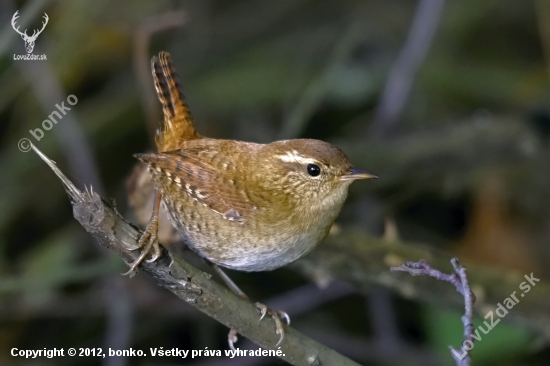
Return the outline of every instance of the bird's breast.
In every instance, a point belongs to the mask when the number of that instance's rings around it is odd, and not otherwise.
[[[170,214],[171,221],[178,231],[186,244],[200,255],[212,262],[228,268],[244,271],[269,271],[291,263],[311,251],[324,237],[330,228],[317,225],[295,226],[296,219],[290,215],[276,223],[266,223],[262,218],[261,211],[255,216],[248,217],[244,223],[232,222],[206,208],[195,201],[190,200],[184,205],[175,206],[171,201],[163,201],[163,205]]]

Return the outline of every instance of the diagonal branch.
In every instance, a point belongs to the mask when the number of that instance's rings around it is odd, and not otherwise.
[[[156,282],[196,308],[269,350],[280,350],[280,357],[291,364],[300,366],[323,365],[357,366],[358,364],[289,327],[285,330],[285,337],[279,348],[274,347],[279,337],[275,332],[274,324],[269,318],[259,322],[259,313],[254,305],[238,297],[222,286],[212,280],[209,275],[180,260],[174,260],[170,254],[163,249],[162,256],[154,263],[145,262],[139,267],[153,278]],[[141,233],[123,218],[114,208],[91,189],[82,192],[61,172],[54,162],[33,146],[34,151],[42,158],[60,179],[71,201],[74,216],[84,228],[104,246],[118,253],[126,263],[132,263],[140,254],[135,250]]]

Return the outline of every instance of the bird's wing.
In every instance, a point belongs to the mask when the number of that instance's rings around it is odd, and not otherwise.
[[[241,174],[237,170],[241,168],[236,164],[235,157],[223,153],[223,148],[209,146],[195,139],[199,146],[193,146],[178,150],[156,154],[136,154],[138,158],[151,166],[151,171],[155,184],[161,188],[167,199],[177,199],[169,196],[179,194],[186,194],[205,206],[222,215],[225,219],[239,223],[243,223],[257,207],[251,202],[250,196],[244,188],[246,185]]]

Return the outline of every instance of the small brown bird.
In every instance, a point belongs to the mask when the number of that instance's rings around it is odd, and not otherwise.
[[[238,141],[209,139],[186,140],[176,151],[158,154],[141,154],[135,155],[142,161],[148,164],[155,185],[162,193],[167,210],[171,215],[172,223],[182,235],[185,243],[213,263],[232,269],[244,271],[266,271],[275,269],[290,263],[304,255],[324,239],[342,207],[350,184],[355,179],[372,178],[372,175],[352,168],[347,158],[338,148],[321,141],[304,139],[280,141],[265,145]]]
[[[137,158],[146,163],[158,194],[152,219],[140,242],[140,246],[146,248],[128,272],[132,273],[150,251],[154,250],[153,261],[158,257],[159,250],[156,238],[158,207],[161,199],[174,227],[178,230],[186,244],[211,263],[239,271],[269,271],[288,264],[305,255],[326,237],[345,201],[350,185],[354,180],[376,178],[372,174],[353,168],[345,154],[338,148],[323,141],[308,139],[284,140],[266,144],[206,138],[196,132],[190,112],[179,89],[169,55],[163,51],[152,63],[153,74],[158,95],[163,107],[164,121],[156,140],[159,153],[136,154]],[[283,336],[282,325],[276,320],[278,333]],[[268,309],[264,306],[259,306],[264,314]],[[270,311],[270,315],[276,317],[278,312]],[[236,292],[244,296],[237,287]]]

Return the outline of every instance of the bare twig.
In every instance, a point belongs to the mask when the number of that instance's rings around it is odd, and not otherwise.
[[[432,266],[437,268],[446,265],[451,257],[447,254],[417,243],[403,242],[389,242],[383,239],[368,236],[359,231],[348,228],[335,235],[331,235],[317,249],[289,266],[315,281],[331,278],[336,278],[355,284],[360,293],[370,293],[374,284],[390,289],[404,297],[412,300],[458,310],[464,309],[463,299],[455,295],[456,289],[443,282],[433,281],[427,277],[395,276],[388,272],[389,267],[400,265],[408,258],[415,260],[428,259]],[[515,291],[524,279],[524,273],[496,269],[468,263],[468,272],[471,279],[471,286],[477,297],[473,310],[478,315],[483,316],[498,303]],[[514,324],[548,339],[550,332],[550,285],[541,281],[537,286],[537,291],[532,291],[502,320],[510,324]]]
[[[103,192],[103,186],[94,156],[92,148],[83,132],[73,107],[69,113],[63,112],[63,128],[53,128],[62,152],[69,163],[71,173],[80,181],[92,184],[98,192]],[[104,277],[103,282],[107,316],[107,330],[105,338],[105,346],[120,349],[127,349],[130,341],[131,326],[132,322],[131,312],[127,310],[131,305],[124,287],[124,282],[109,275]],[[28,63],[17,63],[22,75],[26,78],[44,111],[49,114],[60,103],[66,100],[68,94],[59,81],[53,70],[49,61]],[[103,363],[109,366],[124,366],[129,361],[125,358],[106,358]],[[46,5],[47,1],[42,0],[32,2],[28,9],[31,14],[38,9]],[[6,7],[14,9],[14,1],[8,1]],[[3,43],[0,39],[0,53]]]
[[[359,21],[349,25],[348,29],[336,41],[332,51],[328,57],[325,67],[303,90],[296,103],[285,115],[279,136],[280,139],[296,138],[302,133],[309,119],[324,100],[331,85],[327,81],[329,76],[342,68],[350,57],[355,46],[363,40],[363,30]]]
[[[400,335],[397,318],[398,313],[394,307],[391,294],[389,290],[383,288],[377,287],[370,292],[366,298],[366,304],[368,307],[370,317],[368,318],[372,324],[373,336],[373,343],[377,345],[380,351],[384,351],[388,354],[392,353],[404,348],[403,341]]]
[[[141,269],[155,279],[158,284],[166,288],[188,303],[215,319],[266,348],[277,351],[274,347],[279,337],[276,333],[272,322],[268,319],[260,322],[258,311],[254,305],[238,297],[224,287],[211,280],[211,276],[198,270],[184,261],[176,261],[164,249],[160,258],[154,262],[143,262]],[[73,208],[73,214],[80,224],[104,246],[116,252],[128,263],[132,263],[140,254],[136,250],[140,232],[111,207],[99,196],[91,190],[81,191],[61,172],[54,162],[33,146],[34,151],[42,158],[61,180],[70,198]],[[293,365],[308,366],[317,364],[326,365],[357,366],[356,363],[287,326],[284,339],[280,347],[280,357]]]
[[[444,5],[444,0],[420,0],[412,23],[408,37],[395,63],[392,68],[380,101],[377,109],[372,132],[377,136],[382,136],[390,132],[395,125],[403,110],[407,100],[417,72],[426,57],[439,23]]]
[[[133,303],[130,299],[126,283],[120,276],[111,275],[104,279],[103,284],[106,299],[108,300],[107,309],[108,320],[106,326],[104,345],[106,349],[110,348],[115,349],[128,349],[132,338],[133,312]],[[101,361],[104,366],[124,366],[129,364],[128,358],[124,357],[107,357]]]
[[[73,110],[63,115],[63,128],[53,128],[53,131],[57,138],[61,151],[67,159],[71,172],[80,182],[87,182],[95,187],[99,192],[103,191],[99,173],[93,154],[92,149],[80,126],[76,112]],[[26,77],[41,106],[47,114],[56,109],[56,104],[66,101],[68,93],[64,90],[51,67],[50,61],[41,61],[43,62],[25,63],[17,63],[23,76]]]
[[[453,258],[451,262],[455,271],[450,274],[446,274],[430,266],[426,261],[422,260],[418,262],[407,262],[399,266],[392,267],[390,271],[401,271],[406,272],[414,276],[427,276],[432,277],[440,281],[451,283],[464,298],[465,314],[461,317],[464,327],[464,339],[460,351],[451,346],[449,348],[457,366],[470,366],[471,360],[469,353],[473,346],[473,339],[472,335],[474,330],[473,323],[473,305],[475,298],[471,291],[466,272],[466,268],[460,265],[457,258]],[[464,346],[469,342],[470,346]]]
[[[103,192],[103,186],[91,146],[82,129],[75,111],[72,107],[68,113],[63,112],[63,128],[54,128],[54,133],[57,138],[61,151],[69,163],[71,173],[81,182],[89,182],[98,192]],[[103,278],[104,294],[107,315],[106,320],[107,331],[105,337],[105,346],[109,348],[127,349],[131,338],[132,312],[127,310],[131,307],[129,297],[124,289],[125,283],[109,274]],[[67,94],[54,72],[49,61],[29,63],[17,63],[22,75],[26,78],[44,111],[49,114],[58,105],[67,99]],[[102,361],[106,366],[124,366],[129,361],[125,358],[107,358]],[[43,6],[48,1],[34,1],[32,10]],[[9,1],[7,6],[14,8],[14,1]]]

